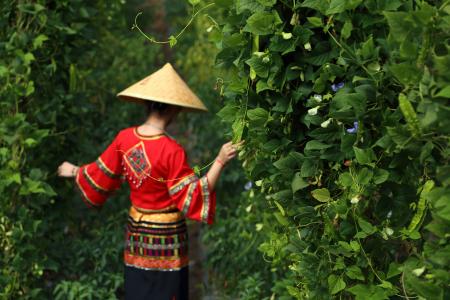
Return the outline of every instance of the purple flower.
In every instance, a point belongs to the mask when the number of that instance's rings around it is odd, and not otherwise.
[[[251,181],[249,181],[245,184],[244,189],[248,191],[249,190],[252,188],[253,184]]]
[[[346,128],[347,133],[354,134],[357,132],[358,128],[358,121],[356,121],[352,124],[354,124],[354,127],[347,129]]]
[[[331,85],[331,89],[335,92],[336,92],[340,89],[344,87],[344,82],[339,82],[341,83],[333,84]]]

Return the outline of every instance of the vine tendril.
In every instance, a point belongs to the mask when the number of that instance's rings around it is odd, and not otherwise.
[[[134,23],[131,29],[136,29],[148,40],[153,43],[160,44],[169,44],[172,48],[176,43],[178,39],[183,33],[191,24],[192,22],[200,12],[210,7],[216,3],[210,3],[201,8],[194,13],[193,13],[191,17],[187,23],[181,30],[178,34],[174,35],[171,35],[168,40],[163,41],[159,41],[152,37],[148,35],[141,29],[137,23],[137,22],[138,17],[143,13],[141,12],[140,12],[135,16]]]

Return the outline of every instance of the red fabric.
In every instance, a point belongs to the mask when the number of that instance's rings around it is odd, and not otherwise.
[[[89,206],[98,207],[102,206],[113,191],[119,188],[122,182],[126,180],[130,186],[130,199],[133,206],[143,211],[163,210],[175,206],[186,214],[187,218],[211,224],[214,219],[216,199],[215,191],[210,190],[206,176],[198,178],[188,164],[186,154],[182,146],[170,137],[163,135],[150,137],[138,134],[135,126],[120,131],[112,142],[96,161],[88,164],[82,165],[76,177],[76,182],[83,198]]]

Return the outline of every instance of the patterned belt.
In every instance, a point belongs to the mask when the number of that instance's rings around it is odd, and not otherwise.
[[[159,222],[175,222],[180,220],[184,220],[184,216],[176,207],[172,206],[164,209],[158,210],[146,210],[132,206],[130,207],[129,214],[130,218],[136,221]]]
[[[148,270],[175,271],[180,269],[188,264],[188,244],[187,229],[184,216],[177,208],[173,207],[157,212],[143,212],[139,209],[132,206],[130,209],[126,233],[126,239],[124,255],[124,260],[126,265]]]

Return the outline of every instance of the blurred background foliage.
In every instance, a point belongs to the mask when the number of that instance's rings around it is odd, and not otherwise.
[[[2,117],[0,122],[1,164],[1,179],[0,242],[2,249],[0,283],[0,298],[9,299],[114,299],[121,294],[122,278],[121,252],[123,229],[127,208],[126,190],[114,197],[101,213],[91,212],[82,204],[72,182],[57,178],[55,170],[64,159],[79,164],[93,161],[121,128],[137,123],[144,118],[138,107],[117,101],[115,93],[156,68],[155,62],[160,56],[158,47],[150,48],[130,30],[130,23],[140,2],[105,1],[3,1],[1,6],[0,79],[0,101]]]
[[[64,159],[77,164],[91,162],[102,152],[120,129],[141,123],[146,118],[139,105],[118,101],[117,92],[161,67],[167,61],[171,61],[210,109],[210,114],[181,115],[178,123],[169,130],[188,150],[192,165],[203,166],[213,159],[222,143],[229,137],[223,135],[226,127],[214,114],[223,106],[213,65],[217,48],[208,39],[207,27],[211,25],[210,10],[199,15],[178,42],[175,48],[151,43],[131,29],[136,13],[143,11],[138,23],[142,29],[161,40],[180,31],[186,24],[193,9],[190,3],[183,1],[172,3],[157,0],[141,1],[2,1],[0,11],[0,108],[2,117],[0,123],[0,245],[3,251],[0,261],[0,299],[114,299],[123,297],[122,237],[129,204],[127,186],[112,197],[99,213],[85,208],[71,180],[62,180],[56,176],[56,168]],[[224,174],[219,187],[219,220],[224,219],[240,195],[234,191],[244,189],[243,173],[235,162]],[[224,228],[219,224],[210,238],[217,239]],[[207,273],[203,279],[205,294],[209,293]],[[214,273],[211,268],[210,282],[214,281]]]
[[[2,1],[0,9],[0,108],[2,116],[0,123],[0,244],[3,251],[0,260],[0,299],[114,299],[122,296],[122,239],[128,203],[126,186],[118,194],[112,197],[101,212],[93,212],[85,207],[70,180],[62,180],[56,176],[56,168],[64,159],[80,165],[94,160],[109,143],[120,129],[141,123],[146,118],[139,106],[119,101],[115,96],[117,92],[159,68],[167,61],[178,62],[183,75],[194,75],[195,54],[190,49],[195,40],[192,36],[182,49],[191,55],[188,62],[184,62],[182,53],[174,54],[169,47],[150,44],[130,28],[138,11],[145,12],[140,21],[142,27],[163,39],[171,32],[183,27],[190,7],[185,1],[170,5],[163,1],[76,1]],[[173,129],[175,133],[187,131],[179,137],[193,149],[200,142],[193,139],[194,120]],[[214,150],[206,145],[190,154],[200,162],[204,158],[212,159]],[[195,83],[199,85],[209,79],[213,82],[204,88],[203,95],[213,88],[214,80],[208,78],[205,63],[202,78]],[[207,125],[207,118],[193,117]],[[217,147],[219,138],[215,135],[213,139]]]

